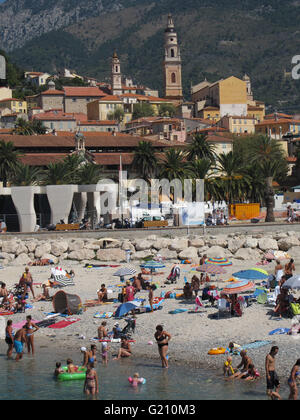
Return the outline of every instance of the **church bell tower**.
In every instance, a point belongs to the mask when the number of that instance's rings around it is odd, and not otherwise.
[[[176,105],[180,104],[183,100],[182,87],[181,60],[180,50],[172,16],[169,13],[167,27],[165,31],[165,56],[163,64],[164,74],[164,97],[172,101]]]
[[[112,61],[111,82],[111,94],[114,95],[122,95],[122,81],[121,72],[120,61],[116,52],[116,50],[113,55]]]

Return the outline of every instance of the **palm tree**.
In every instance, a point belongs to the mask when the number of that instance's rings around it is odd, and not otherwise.
[[[216,160],[215,146],[207,141],[207,135],[196,133],[193,137],[192,142],[188,145],[187,149],[186,154],[188,160],[191,161],[195,159],[201,159],[206,158],[213,162]]]
[[[183,181],[185,177],[190,176],[190,169],[188,163],[186,162],[184,153],[178,149],[171,148],[166,152],[161,160],[160,165],[160,177],[168,179],[170,181],[177,179]]]
[[[60,162],[50,163],[47,167],[44,180],[43,183],[46,185],[63,185],[72,183],[72,179],[73,173],[66,170],[66,167],[65,162],[61,161]]]
[[[237,200],[239,201],[245,199],[247,191],[249,187],[249,179],[244,172],[244,168],[238,156],[234,152],[230,151],[228,154],[224,153],[220,154],[217,158],[217,163],[216,168],[220,174],[216,179],[220,195],[224,201],[228,203],[232,203]]]
[[[283,149],[279,142],[267,136],[257,136],[253,142],[249,155],[249,162],[257,166],[257,170],[265,180],[264,199],[266,206],[266,222],[275,222],[274,211],[274,196],[273,181],[277,180],[281,181],[287,177],[288,168]]]
[[[149,182],[153,178],[155,177],[157,170],[158,166],[158,162],[154,147],[151,142],[147,141],[140,141],[134,153],[134,157],[132,165],[133,169],[135,169],[141,178]]]
[[[21,155],[17,151],[14,146],[13,142],[5,142],[4,140],[0,140],[0,178],[3,182],[3,186],[6,187],[8,182],[13,174],[17,165],[19,161],[18,160]]]
[[[97,184],[101,178],[102,174],[102,167],[93,163],[87,163],[83,165],[79,168],[78,175],[78,184],[83,185],[90,185]]]
[[[205,189],[204,193],[205,201],[207,201],[212,198],[217,199],[217,193],[215,188],[214,177],[212,174],[212,164],[211,160],[207,158],[197,159],[191,162],[188,162],[187,166],[190,172],[191,176],[193,180],[202,179],[204,180],[204,189]],[[195,189],[195,184],[194,187]]]
[[[16,122],[15,126],[13,130],[13,134],[20,135],[31,135],[35,134],[35,132],[33,126],[27,121],[22,118],[18,118]]]
[[[70,174],[70,182],[71,182],[75,184],[77,183],[80,167],[84,165],[85,160],[83,156],[79,154],[69,154],[64,158],[63,162],[65,166],[66,172]]]
[[[42,179],[43,173],[43,172],[40,168],[22,164],[23,163],[18,163],[15,169],[11,179],[11,184],[17,186],[34,186],[39,185]]]

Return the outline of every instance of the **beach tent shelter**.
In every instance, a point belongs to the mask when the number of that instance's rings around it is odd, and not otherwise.
[[[66,293],[66,292],[62,291],[58,291],[53,297],[53,302],[54,312],[57,313],[66,313],[70,315],[77,314],[78,314],[80,310],[82,307],[82,303],[80,297],[76,295]]]

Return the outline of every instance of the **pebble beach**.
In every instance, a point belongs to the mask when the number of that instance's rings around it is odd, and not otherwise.
[[[225,268],[227,273],[213,278],[211,283],[220,289],[226,286],[226,282],[235,271],[256,267],[264,253],[271,249],[280,250],[295,259],[296,271],[300,265],[300,241],[297,232],[282,233],[278,232],[271,235],[244,236],[240,235],[221,235],[204,237],[166,238],[151,236],[143,240],[135,241],[116,241],[103,250],[101,247],[103,243],[98,240],[90,240],[47,241],[10,239],[2,241],[3,268],[0,272],[0,281],[5,282],[9,290],[19,279],[27,263],[37,258],[53,258],[58,266],[75,271],[75,286],[68,286],[62,289],[68,293],[79,295],[83,303],[88,300],[97,298],[97,291],[102,283],[114,291],[109,298],[117,298],[120,282],[119,278],[113,276],[116,267],[105,267],[101,269],[85,268],[86,263],[126,266],[124,249],[132,249],[132,259],[130,263],[139,272],[139,266],[145,256],[161,254],[167,267],[162,270],[163,274],[152,277],[159,286],[154,295],[159,297],[162,291],[181,292],[184,284],[184,276],[190,281],[193,274],[190,264],[181,265],[181,277],[176,285],[163,285],[172,267],[183,258],[189,258],[192,264],[199,264],[199,256],[205,253],[210,257],[227,257],[233,264]],[[138,314],[136,332],[134,336],[133,357],[152,359],[160,363],[154,336],[156,325],[161,324],[172,336],[169,348],[170,363],[187,364],[200,368],[207,368],[222,371],[225,355],[209,356],[207,350],[217,347],[227,347],[230,341],[243,345],[258,340],[270,340],[273,344],[248,351],[256,367],[264,374],[265,357],[272,345],[278,345],[277,370],[281,378],[287,378],[294,362],[299,356],[299,338],[285,334],[269,336],[269,332],[277,328],[291,328],[291,319],[272,317],[272,306],[255,303],[246,308],[241,318],[236,317],[222,316],[218,319],[216,306],[207,305],[197,313],[188,313],[194,309],[194,300],[190,301],[179,299],[164,299],[163,309],[150,313]],[[80,360],[80,346],[89,347],[103,319],[94,318],[95,312],[114,312],[119,304],[114,302],[102,306],[88,307],[85,312],[77,316],[81,320],[60,330],[42,328],[35,334],[36,358],[40,351],[56,352],[66,357],[78,347],[78,360]],[[53,312],[52,303],[43,301],[31,303],[31,295],[29,301],[34,308],[10,316],[14,323],[24,320],[26,315],[31,315],[33,320],[43,320],[48,312]],[[50,276],[52,266],[34,266],[30,268],[35,283],[45,283]],[[262,267],[270,274],[274,273],[275,261]],[[112,343],[110,353],[110,360],[117,352],[120,344]],[[106,320],[108,329],[112,329],[115,320],[113,317]],[[168,313],[178,307],[189,311],[176,314]],[[142,291],[136,296],[147,299],[147,291]],[[235,356],[232,365],[238,365],[241,357]],[[40,287],[34,286],[36,296],[43,291]],[[125,326],[125,321],[119,320],[121,327]],[[1,344],[1,349],[5,350],[4,339]],[[50,291],[51,296],[58,290]],[[88,252],[92,258],[86,258]]]

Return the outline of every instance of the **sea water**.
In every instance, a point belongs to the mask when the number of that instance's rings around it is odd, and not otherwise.
[[[96,369],[98,373],[99,383],[99,394],[97,398],[103,400],[212,400],[218,399],[233,400],[257,400],[266,399],[266,390],[265,377],[254,382],[245,382],[241,380],[225,380],[221,373],[172,364],[171,357],[169,369],[161,369],[160,361],[125,359],[117,361],[111,359],[107,366],[98,362]],[[83,392],[84,381],[59,382],[52,377],[55,367],[55,362],[59,360],[55,354],[49,353],[37,354],[33,357],[25,354],[21,361],[8,360],[3,352],[0,356],[0,395],[2,400],[83,400],[87,398]],[[132,375],[137,371],[141,377],[146,378],[146,384],[135,389],[129,385],[128,377]],[[79,351],[73,360],[80,364],[81,356]],[[287,398],[288,392],[285,386],[284,393]]]

